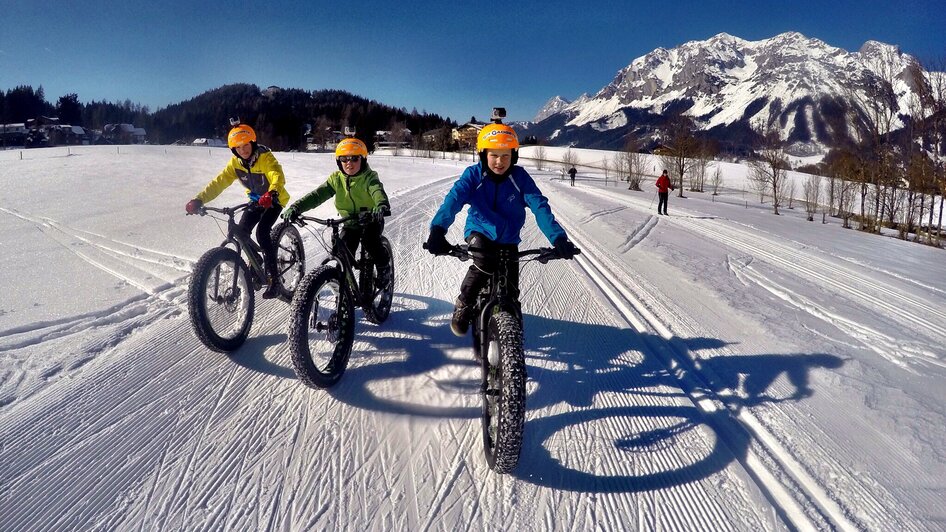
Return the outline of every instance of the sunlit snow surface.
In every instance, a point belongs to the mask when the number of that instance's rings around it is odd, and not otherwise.
[[[946,493],[946,251],[841,228],[838,220],[807,222],[801,205],[777,215],[744,188],[745,167],[721,164],[725,189],[715,199],[707,193],[671,194],[668,217],[657,216],[651,177],[640,193],[580,170],[575,188],[560,180],[561,169],[530,170],[583,255],[577,260],[524,265],[521,280],[529,381],[524,443],[518,469],[502,477],[488,470],[482,451],[478,372],[466,338],[453,337],[447,323],[466,263],[427,255],[420,246],[443,195],[470,160],[370,156],[391,198],[393,214],[384,231],[395,247],[396,295],[390,319],[379,327],[360,319],[349,370],[334,389],[307,389],[294,377],[286,345],[288,305],[259,299],[250,340],[230,357],[207,350],[192,333],[185,304],[189,274],[198,257],[224,238],[214,219],[184,215],[184,206],[228,161],[227,149],[108,146],[0,152],[0,427],[0,530],[126,530],[130,529],[345,530],[772,530],[795,529],[938,530],[946,520],[942,502]],[[322,182],[336,166],[328,154],[278,153],[295,200]],[[324,255],[315,235],[304,230],[310,270]],[[548,244],[529,216],[522,247]],[[238,204],[242,195],[235,185],[212,205]],[[607,155],[581,150],[579,158],[590,163]],[[447,236],[460,240],[464,213]],[[328,203],[314,213],[332,215]]]

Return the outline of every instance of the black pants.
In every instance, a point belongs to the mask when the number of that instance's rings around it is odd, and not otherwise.
[[[341,237],[352,255],[357,259],[356,251],[360,243],[375,261],[377,265],[389,265],[390,257],[382,243],[381,238],[384,226],[384,220],[377,222],[372,222],[359,226],[345,226],[342,228]]]
[[[278,219],[283,207],[275,203],[273,206],[267,209],[259,207],[246,209],[238,225],[249,233],[256,227],[256,240],[263,252],[264,257],[264,266],[268,274],[275,275],[276,269],[276,244],[272,241],[271,234],[272,228]]]
[[[511,251],[518,251],[518,246],[514,244],[499,244],[479,233],[475,232],[466,240],[470,247],[476,250],[471,251],[473,262],[461,284],[459,299],[465,306],[474,304],[478,293],[488,284],[492,275],[500,266],[497,251],[501,249],[507,249]],[[512,261],[506,273],[509,293],[517,302],[519,295],[519,266],[518,261]]]
[[[667,214],[667,208],[669,192],[658,192],[658,213]]]

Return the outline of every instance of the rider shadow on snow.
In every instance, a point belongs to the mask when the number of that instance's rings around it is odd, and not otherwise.
[[[386,413],[425,417],[478,419],[481,413],[478,401],[472,406],[449,406],[397,400],[383,397],[373,392],[369,387],[371,382],[428,376],[439,369],[449,366],[464,366],[472,370],[478,366],[472,356],[469,337],[459,338],[450,333],[449,320],[454,305],[438,299],[410,294],[396,293],[389,319],[380,325],[373,325],[360,318],[356,325],[355,340],[348,368],[338,384],[326,390],[335,399],[356,407]],[[478,374],[468,379],[430,380],[447,394],[477,394],[480,386]],[[450,358],[445,351],[459,349],[470,356],[464,358]]]
[[[814,394],[809,377],[812,368],[839,368],[843,362],[838,356],[821,354],[718,355],[700,359],[699,352],[725,347],[728,343],[714,338],[675,338],[669,341],[652,334],[640,334],[630,329],[572,322],[527,315],[524,323],[529,378],[532,383],[527,403],[530,413],[524,429],[524,440],[519,464],[512,474],[524,481],[557,489],[592,492],[638,492],[678,485],[710,476],[745,458],[751,439],[743,427],[736,421],[731,411],[768,402],[796,401]],[[629,433],[616,436],[605,453],[626,457],[611,463],[612,472],[588,471],[567,465],[578,458],[568,456],[571,447],[565,443],[578,425],[603,422],[610,427],[628,427]],[[707,415],[695,408],[681,388],[684,384],[669,371],[658,353],[674,349],[698,373],[699,391],[721,399],[729,407]],[[698,438],[712,447],[696,453],[674,468],[653,471],[655,465],[670,463],[654,457],[674,446],[682,446],[684,456],[701,447],[685,439],[692,430],[715,431],[715,438]],[[575,407],[570,411],[542,417],[536,411],[563,402]],[[773,384],[784,374],[794,390],[786,395],[773,391]]]
[[[698,390],[721,400],[732,410],[767,403],[801,400],[814,394],[809,377],[812,368],[838,368],[844,363],[839,357],[823,354],[718,355],[701,359],[699,352],[725,347],[728,343],[716,338],[675,338],[669,341],[652,334],[640,334],[628,328],[560,320],[529,314],[527,308],[524,323],[528,378],[527,414],[520,464],[511,474],[520,480],[552,488],[585,492],[639,492],[679,485],[711,476],[745,457],[750,441],[747,433],[725,408],[708,416],[692,405],[676,376],[670,373],[658,352],[674,350],[693,362],[685,362],[701,376]],[[390,318],[378,327],[359,317],[350,366],[338,384],[324,391],[335,399],[358,408],[397,415],[467,419],[478,424],[481,413],[478,364],[473,358],[470,337],[457,338],[448,329],[452,303],[424,296],[396,294]],[[567,446],[561,445],[578,426],[602,422],[611,426],[628,426],[627,434],[611,434],[610,453],[623,457],[612,472],[586,471],[568,465]],[[476,395],[476,399],[463,401],[469,406],[426,404],[421,401],[400,400],[381,396],[371,390],[371,383],[411,377],[428,377],[446,394]],[[241,352],[233,361],[248,368],[279,377],[295,378],[291,369],[266,360],[262,352],[286,339],[284,333],[251,338]],[[699,439],[713,443],[708,449],[675,468],[654,471],[656,454],[680,445],[694,431],[717,431],[717,437]],[[448,366],[464,366],[470,377],[438,378],[429,376]],[[795,391],[782,397],[770,390],[783,373]],[[569,405],[565,412],[545,416],[538,412],[563,403]],[[481,446],[469,451],[481,456]],[[463,354],[447,356],[448,350]]]
[[[230,359],[238,365],[250,370],[280,378],[297,380],[297,378],[291,366],[276,363],[266,358],[265,354],[273,346],[287,345],[287,333],[279,333],[260,336],[250,336],[241,348],[229,355]]]

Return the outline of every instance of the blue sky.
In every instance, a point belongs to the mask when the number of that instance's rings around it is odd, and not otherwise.
[[[0,0],[0,90],[23,84],[43,87],[49,102],[75,91],[81,101],[130,99],[154,110],[227,83],[242,82],[305,89],[342,89],[391,105],[437,113],[461,122],[473,115],[484,119],[492,106],[506,106],[510,119],[530,119],[548,98],[558,94],[572,100],[583,92],[594,93],[610,81],[620,68],[658,47],[669,48],[724,32],[749,40],[765,39],[786,31],[796,31],[851,51],[871,39],[899,45],[904,51],[925,60],[946,58],[946,0],[831,2],[606,2],[593,0],[529,2],[372,2],[189,2]]]

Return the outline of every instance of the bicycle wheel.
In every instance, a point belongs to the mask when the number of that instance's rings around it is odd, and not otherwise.
[[[276,253],[277,281],[279,289],[279,298],[287,303],[291,301],[294,293],[305,273],[305,255],[302,237],[295,226],[285,221],[274,226],[271,233],[271,237],[276,246]]]
[[[236,349],[245,342],[251,327],[255,306],[255,295],[249,270],[242,257],[230,248],[218,247],[208,251],[197,261],[189,284],[188,305],[191,323],[198,338],[210,349],[220,352],[229,352]]]
[[[492,315],[489,320],[483,369],[483,402],[482,425],[485,455],[489,467],[499,473],[506,473],[514,469],[518,462],[522,442],[525,413],[525,389],[526,373],[521,329],[518,320],[508,312],[503,311]]]
[[[337,383],[346,369],[353,342],[355,320],[353,299],[337,268],[322,266],[307,274],[302,280],[292,300],[289,335],[289,341],[294,371],[303,383],[314,388],[327,388]]]
[[[386,283],[382,285],[382,281],[376,268],[373,281],[369,287],[362,287],[366,290],[371,290],[363,307],[366,319],[372,323],[379,324],[385,321],[389,316],[393,299],[395,279],[395,271],[393,258],[393,254],[390,243],[387,238],[381,237],[382,244],[387,252],[389,259],[389,263],[390,273]]]

